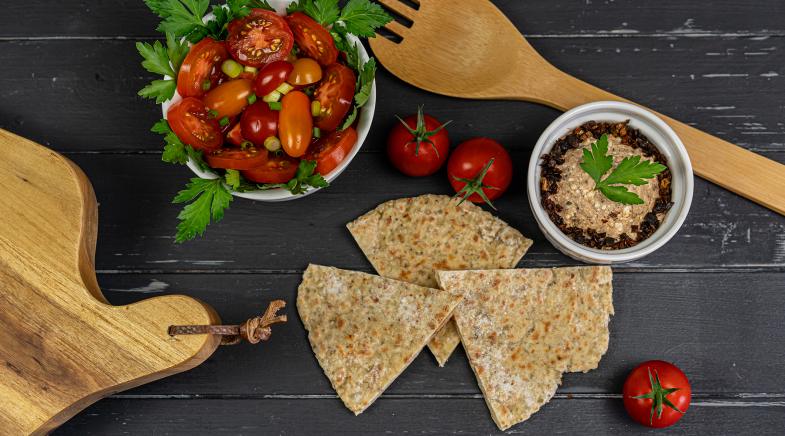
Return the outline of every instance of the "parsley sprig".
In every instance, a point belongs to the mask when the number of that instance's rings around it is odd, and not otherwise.
[[[178,215],[179,222],[175,242],[180,243],[202,235],[210,222],[217,222],[223,218],[225,209],[227,209],[233,198],[229,190],[225,187],[221,178],[213,179],[198,178],[191,178],[185,189],[179,192],[172,202],[176,203],[188,203]]]
[[[392,17],[383,10],[379,5],[368,0],[349,0],[341,10],[338,4],[338,0],[299,0],[290,3],[287,9],[287,13],[292,13],[298,11],[303,12],[326,27],[332,26],[333,30],[343,35],[350,33],[360,37],[374,37],[376,29],[391,21]]]
[[[612,201],[629,205],[645,203],[639,196],[622,185],[632,185],[641,186],[649,182],[645,179],[653,178],[668,167],[656,162],[647,160],[642,161],[640,156],[625,157],[607,177],[601,178],[613,167],[613,157],[608,155],[608,135],[603,135],[591,145],[590,149],[583,149],[583,160],[580,165],[583,170],[592,177],[595,182],[595,189],[599,190],[607,198]]]
[[[136,42],[136,49],[144,59],[141,65],[149,72],[167,77],[163,79],[154,80],[139,91],[138,95],[147,98],[155,99],[156,103],[161,103],[171,98],[174,94],[176,87],[176,78],[181,64],[189,50],[187,43],[178,39],[171,33],[166,33],[166,48],[160,41],[156,41],[152,44],[144,42]]]

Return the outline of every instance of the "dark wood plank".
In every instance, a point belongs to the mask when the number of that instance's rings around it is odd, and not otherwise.
[[[619,393],[626,373],[640,361],[655,358],[670,360],[678,364],[690,377],[694,392],[701,394],[777,393],[785,395],[785,332],[782,328],[785,323],[785,275],[779,273],[735,274],[687,273],[617,273],[614,278],[614,303],[617,314],[612,318],[610,346],[598,369],[585,374],[566,374],[560,393]],[[271,341],[257,346],[241,345],[221,348],[204,364],[190,371],[129,391],[132,395],[215,395],[252,396],[279,394],[294,395],[330,395],[334,393],[314,358],[295,307],[296,289],[301,279],[300,274],[229,275],[215,274],[140,275],[115,274],[99,276],[99,283],[112,304],[124,304],[167,293],[184,293],[211,304],[226,322],[239,322],[261,310],[269,299],[280,298],[288,302],[289,323],[275,327]],[[478,394],[476,382],[462,350],[453,356],[445,368],[439,368],[430,354],[425,350],[386,392],[410,395]]]
[[[228,434],[232,435],[257,434],[335,435],[352,434],[368,435],[383,434],[501,434],[493,423],[481,398],[420,399],[400,398],[382,398],[361,416],[355,417],[335,399],[180,400],[172,399],[146,400],[106,399],[92,406],[56,431],[57,435],[173,434]],[[703,400],[695,401],[683,419],[668,431],[647,429],[627,418],[620,399],[554,399],[528,420],[512,428],[506,434],[586,434],[597,435],[634,434],[719,434],[748,435],[775,434],[785,426],[785,403],[781,401],[764,402]]]
[[[104,271],[249,271],[302,270],[309,261],[334,264],[341,267],[370,270],[370,266],[345,228],[345,224],[386,200],[432,192],[448,194],[452,192],[444,173],[425,178],[407,178],[389,166],[383,153],[362,153],[328,189],[305,198],[283,203],[262,203],[238,198],[234,201],[222,222],[210,226],[203,238],[179,245],[172,241],[180,207],[169,202],[192,174],[187,168],[163,164],[156,155],[113,155],[75,154],[69,156],[83,168],[94,185],[100,205],[97,268]],[[620,266],[624,269],[683,268],[766,268],[778,270],[785,268],[785,218],[697,178],[693,207],[684,227],[668,245],[641,261]],[[561,255],[544,239],[534,221],[526,198],[522,171],[529,157],[527,152],[514,152],[517,171],[509,192],[497,202],[499,216],[536,241],[522,263],[531,266],[551,266],[577,263]],[[785,153],[769,153],[774,158],[785,162]]]
[[[495,4],[510,17],[522,32],[530,36],[586,35],[597,36],[688,35],[697,36],[735,34],[773,35],[785,33],[785,26],[780,18],[785,14],[782,2],[771,0],[741,3],[733,0],[705,0],[686,2],[675,0],[639,0],[560,2],[505,0],[494,0]],[[0,19],[0,37],[105,36],[156,36],[155,30],[158,20],[139,0],[124,0],[86,3],[75,0],[52,2],[37,0],[26,2],[9,2]]]
[[[759,38],[674,38],[546,38],[533,41],[535,47],[558,66],[588,81],[688,122],[730,141],[754,150],[783,150],[785,146],[785,108],[780,97],[785,93],[785,37]],[[0,41],[0,53],[4,62],[4,73],[0,79],[0,126],[62,151],[83,151],[121,150],[127,152],[161,150],[161,140],[147,130],[161,116],[157,105],[136,96],[137,90],[154,77],[142,70],[132,40],[58,40],[54,41]],[[379,105],[371,133],[364,150],[382,150],[387,132],[395,122],[393,115],[410,113],[422,102],[427,110],[443,120],[453,119],[450,132],[454,142],[481,135],[494,137],[510,148],[529,150],[544,128],[558,115],[557,111],[529,103],[463,101],[429,94],[409,86],[382,70],[378,76]]]

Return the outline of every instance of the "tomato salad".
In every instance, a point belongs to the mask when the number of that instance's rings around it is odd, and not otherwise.
[[[341,9],[335,0],[300,0],[289,5],[286,16],[279,16],[265,0],[228,0],[226,5],[213,6],[211,20],[203,21],[209,2],[186,2],[182,0],[145,0],[149,7],[163,19],[158,29],[166,33],[166,43],[137,43],[137,49],[144,58],[142,65],[149,71],[164,75],[164,80],[155,80],[140,91],[139,95],[161,102],[173,100],[164,117],[152,129],[166,140],[162,160],[182,164],[191,161],[201,169],[216,174],[216,179],[193,179],[174,201],[188,204],[180,215],[176,241],[181,242],[202,234],[209,222],[220,220],[231,199],[231,191],[285,189],[294,194],[302,194],[309,189],[328,186],[324,176],[335,170],[350,153],[357,141],[355,126],[359,109],[368,101],[376,68],[374,58],[362,63],[356,44],[349,43],[348,34],[373,37],[375,29],[392,19],[378,6],[366,0],[351,0]]]

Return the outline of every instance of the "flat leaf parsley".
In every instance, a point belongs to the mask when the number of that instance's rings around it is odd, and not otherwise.
[[[642,161],[640,156],[625,157],[606,178],[601,178],[613,167],[613,157],[608,155],[608,135],[603,135],[588,149],[583,149],[583,160],[580,165],[583,170],[592,177],[596,184],[595,189],[599,190],[607,198],[612,201],[628,205],[645,203],[639,196],[622,185],[633,185],[640,186],[648,183],[646,179],[650,179],[668,168],[657,162],[646,160]]]

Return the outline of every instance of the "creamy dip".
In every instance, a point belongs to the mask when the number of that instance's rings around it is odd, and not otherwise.
[[[591,228],[617,240],[624,233],[631,235],[637,233],[638,225],[654,207],[655,202],[659,197],[659,184],[657,178],[649,179],[648,183],[640,186],[624,185],[629,191],[636,193],[645,204],[627,205],[612,201],[595,188],[595,181],[579,166],[583,159],[583,149],[591,146],[596,140],[592,135],[581,142],[580,146],[564,154],[564,163],[560,167],[562,171],[562,179],[557,184],[557,193],[551,197],[554,203],[562,207],[560,215],[568,227]],[[643,159],[648,159],[640,149],[636,149],[622,142],[621,138],[614,136],[608,136],[608,155],[613,157],[613,169],[626,157],[639,156]]]
[[[655,161],[667,166],[667,161],[655,146],[639,131],[629,126],[628,122],[614,123],[590,121],[574,129],[556,142],[550,152],[543,156],[541,183],[542,204],[552,221],[569,237],[579,243],[590,247],[604,249],[618,249],[630,247],[649,237],[659,226],[671,205],[671,172],[667,169],[640,186],[628,184],[622,185],[642,199],[644,204],[628,205],[610,200],[601,192],[595,188],[596,182],[579,166],[583,160],[583,150],[592,146],[604,133],[608,138],[608,155],[613,158],[613,166],[603,177],[607,177],[625,157],[639,156],[643,160]]]

